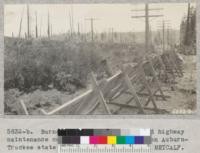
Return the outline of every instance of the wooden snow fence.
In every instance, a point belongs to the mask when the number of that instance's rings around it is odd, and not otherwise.
[[[46,110],[41,109],[42,114],[47,115],[82,115],[99,114],[103,115],[120,114],[120,111],[124,108],[132,109],[134,113],[144,114],[148,111],[152,111],[156,113],[168,113],[166,110],[158,108],[157,101],[158,97],[165,100],[170,97],[164,94],[160,81],[160,77],[164,77],[160,73],[161,70],[164,73],[165,77],[169,77],[168,75],[172,73],[173,77],[180,76],[182,71],[176,60],[176,54],[172,52],[167,53],[167,54],[150,58],[149,57],[142,61],[136,64],[120,65],[120,69],[117,73],[113,74],[112,70],[106,62],[104,65],[105,70],[109,77],[100,81],[97,81],[94,73],[91,71],[90,78],[92,88],[88,90],[84,93],[69,101],[49,112],[44,111]],[[25,109],[26,115],[28,114],[27,110],[24,104],[21,106]],[[117,109],[113,109],[112,105],[116,105]]]
[[[138,110],[138,113],[145,114],[145,110],[155,111],[157,113],[164,110],[159,109],[156,103],[156,96],[162,97],[164,101],[166,98],[162,90],[158,79],[154,71],[155,71],[150,61],[146,61],[141,63],[133,65],[124,66],[120,66],[120,71],[113,75],[109,70],[111,77],[98,82],[97,81],[94,74],[92,72],[90,75],[92,85],[92,89],[89,90],[83,94],[53,110],[49,112],[42,110],[43,114],[47,115],[60,114],[66,114],[77,115],[86,114],[84,115],[91,114],[119,114],[120,108],[129,108],[129,109],[133,108],[133,112]],[[149,81],[145,72],[144,66],[149,65],[149,70],[151,74],[152,79]],[[125,101],[116,102],[115,100],[121,96],[125,98],[123,99],[127,99],[127,97],[131,97]],[[109,105],[115,105],[119,107],[119,109],[111,111]],[[147,107],[151,103],[153,107]],[[95,112],[100,108],[101,112]],[[157,95],[158,91],[161,94]],[[146,97],[145,102],[143,97]]]
[[[166,68],[167,73],[171,74],[174,80],[175,80],[176,77],[182,77],[183,75],[183,71],[182,64],[178,58],[178,54],[177,54],[173,51],[165,51],[167,52],[163,53],[161,57],[164,64]]]

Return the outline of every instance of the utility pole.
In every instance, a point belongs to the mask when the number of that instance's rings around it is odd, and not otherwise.
[[[132,16],[132,18],[137,18],[135,19],[141,18],[145,18],[145,50],[147,54],[149,51],[149,44],[150,46],[149,39],[149,32],[150,34],[149,29],[149,18],[156,17],[160,17],[164,16],[159,14],[157,15],[150,15],[149,12],[151,11],[155,11],[164,10],[161,8],[154,8],[150,9],[149,6],[149,5],[147,2],[145,5],[145,10],[141,9],[142,10],[133,10],[131,11],[137,12],[141,11],[145,11],[145,15],[137,16]]]
[[[94,21],[99,19],[93,18],[88,18],[85,20],[89,20],[90,21],[91,29],[91,41],[94,42]]]
[[[168,48],[169,42],[169,38],[170,40],[169,36],[170,38],[169,33],[169,28],[170,24],[168,20],[163,20],[160,26],[159,27],[162,32],[162,43],[163,53],[166,49],[166,44]]]
[[[30,15],[29,4],[27,4],[27,37],[30,38]]]

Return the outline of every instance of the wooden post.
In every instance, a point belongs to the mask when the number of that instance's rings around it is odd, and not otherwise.
[[[161,88],[160,82],[159,81],[155,72],[155,70],[153,66],[152,61],[149,59],[147,59],[149,63],[150,68],[154,79],[157,87],[159,91],[162,96],[163,100],[167,100],[165,98],[165,96]],[[155,94],[156,94],[156,93],[155,92]]]
[[[156,103],[154,99],[154,96],[149,85],[147,80],[146,79],[145,73],[143,67],[142,63],[139,63],[139,67],[141,75],[141,79],[143,82],[149,94],[149,98],[152,102],[155,110],[158,111],[158,109]]]
[[[103,94],[98,85],[94,75],[95,74],[91,73],[91,79],[93,87],[93,90],[96,90],[98,96],[106,111],[110,116],[111,114],[111,113],[108,106]]]
[[[22,107],[25,114],[25,115],[29,115],[28,111],[25,104],[24,104],[23,100],[20,100],[20,103]]]
[[[173,54],[172,56],[170,52],[169,54],[169,59],[173,66],[176,73],[177,73],[178,77],[182,77],[182,74],[174,58],[173,56],[172,58]]]
[[[108,65],[108,61],[106,59],[102,61],[103,66],[104,64],[106,74],[109,76],[107,77],[111,77],[113,74],[112,70],[109,64]]]
[[[158,60],[161,66],[161,67],[163,70],[167,78],[169,79],[168,72],[167,74],[166,68],[160,56],[158,56]]]
[[[130,79],[126,73],[123,66],[121,65],[120,65],[122,73],[123,74],[125,83],[128,88],[134,97],[137,105],[140,111],[140,113],[141,113],[145,114],[144,110],[142,106],[138,96],[134,87],[132,84],[131,80]]]

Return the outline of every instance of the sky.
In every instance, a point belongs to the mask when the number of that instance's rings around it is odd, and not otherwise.
[[[144,4],[130,4],[125,4],[30,4],[30,13],[31,33],[33,34],[35,30],[36,20],[36,13],[37,15],[38,29],[39,33],[43,36],[47,36],[47,18],[49,11],[50,21],[52,25],[52,34],[62,34],[68,32],[70,28],[70,15],[68,14],[73,14],[73,23],[74,31],[78,31],[78,23],[80,28],[80,32],[89,32],[91,28],[90,21],[86,18],[95,18],[94,25],[94,32],[109,32],[113,27],[113,31],[118,32],[139,32],[144,31],[145,27],[144,18],[134,19],[130,16],[144,15],[144,11],[135,12],[131,10],[146,8]],[[166,20],[168,26],[172,29],[178,30],[182,19],[187,13],[187,3],[157,3],[153,4],[149,4],[149,8],[162,8],[162,10],[149,12],[150,15],[156,15],[160,14],[164,17],[150,18],[150,24],[152,31],[154,31],[161,28],[162,22],[164,20]],[[22,25],[22,29],[21,34],[24,36],[27,29],[27,21],[26,10],[27,8],[25,4],[6,4],[4,10],[4,36],[12,36],[12,32],[16,36],[18,36],[20,24],[20,20],[23,15]],[[192,5],[195,6],[195,4]]]

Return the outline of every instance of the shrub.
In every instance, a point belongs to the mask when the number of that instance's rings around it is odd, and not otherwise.
[[[42,88],[43,90],[47,90],[51,84],[55,84],[56,89],[67,91],[85,87],[87,83],[87,78],[88,74],[91,70],[96,71],[98,68],[98,64],[101,59],[99,53],[101,49],[98,45],[94,45],[89,43],[77,43],[72,40],[66,42],[64,41],[50,40],[46,39],[38,40],[14,40],[10,38],[5,40],[5,82],[4,82],[6,90],[13,88],[17,88],[21,91],[30,92],[38,88]]]

